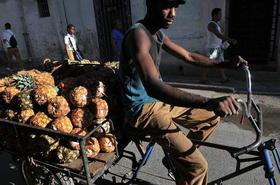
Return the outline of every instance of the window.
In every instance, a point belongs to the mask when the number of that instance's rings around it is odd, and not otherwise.
[[[39,13],[40,17],[49,17],[50,15],[48,3],[48,0],[37,0]]]

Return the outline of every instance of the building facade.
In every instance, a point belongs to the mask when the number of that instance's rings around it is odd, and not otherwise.
[[[80,1],[74,0],[2,0],[0,3],[0,18],[1,32],[4,28],[4,24],[9,21],[12,25],[12,29],[14,32],[18,41],[18,47],[23,59],[27,59],[40,60],[44,58],[61,59],[64,57],[64,46],[63,39],[66,32],[66,28],[68,23],[75,24],[77,31],[77,37],[79,41],[79,46],[87,58],[98,58],[99,56],[98,42],[96,25],[94,8],[92,0],[84,0]]]
[[[68,23],[76,24],[79,46],[87,58],[94,60],[110,60],[110,55],[112,51],[110,34],[113,27],[113,22],[117,19],[122,21],[126,30],[131,24],[144,17],[146,11],[145,0],[0,0],[0,30],[4,30],[4,22],[10,22],[18,40],[20,51],[24,59],[29,59],[40,60],[43,58],[62,59],[64,56],[64,49],[63,38],[66,32],[66,27]],[[230,36],[238,40],[238,45],[232,49],[231,54],[241,54],[260,66],[271,66],[265,68],[277,69],[279,59],[278,54],[280,51],[278,48],[279,42],[279,0],[270,0],[266,1],[260,0],[232,1],[228,0],[188,0],[186,4],[180,7],[177,12],[177,16],[175,21],[169,30],[163,30],[173,41],[194,52],[205,53],[205,47],[207,31],[207,25],[211,18],[211,10],[216,7],[223,9],[223,15],[222,25],[225,31]],[[164,53],[163,69],[169,69],[164,72],[181,69],[189,68],[173,57]],[[170,64],[168,61],[175,61]]]

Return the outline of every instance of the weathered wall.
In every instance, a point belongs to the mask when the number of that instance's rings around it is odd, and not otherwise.
[[[81,1],[71,0],[49,0],[50,17],[45,17],[41,18],[38,11],[37,2],[34,0],[0,0],[0,24],[3,31],[5,22],[10,22],[19,42],[19,48],[23,59],[28,59],[28,45],[31,52],[32,58],[38,61],[43,58],[48,57],[55,59],[62,59],[64,56],[64,49],[63,38],[66,32],[66,27],[69,22],[77,26],[77,35],[80,44],[80,48],[84,53],[86,58],[96,59],[99,55],[97,33],[96,29],[94,9],[92,0],[85,0]]]
[[[10,22],[12,25],[12,29],[14,32],[18,41],[18,46],[20,50],[21,55],[25,58],[27,57],[27,53],[23,35],[23,27],[21,19],[22,15],[22,13],[20,5],[17,0],[1,0],[0,3],[0,27],[1,33],[4,29],[4,25],[6,22]],[[3,48],[2,43],[0,44],[1,50],[3,50]]]
[[[185,5],[180,6],[177,10],[177,15],[175,21],[171,27],[167,30],[163,30],[173,41],[179,44],[188,50],[203,53],[205,49],[204,48],[206,41],[206,27],[208,23],[211,19],[211,12],[213,8],[218,7],[223,9],[224,12],[225,8],[225,0],[188,0]],[[162,61],[161,70],[166,74],[173,74],[186,73],[190,71],[195,71],[195,74],[200,69],[189,65],[182,62],[166,53],[165,53]],[[146,12],[145,5],[145,1],[141,0],[133,0],[131,4],[132,8],[132,17],[134,22],[144,17]],[[197,70],[185,70],[188,68],[192,68]]]
[[[64,1],[66,20],[68,24],[70,23],[76,25],[77,33],[77,37],[79,41],[78,45],[79,47],[83,52],[86,58],[96,59],[100,58],[99,57],[98,34],[97,33],[96,23],[94,9],[93,1],[91,0],[85,0],[81,1],[73,0],[64,0]],[[66,23],[64,27],[66,30]]]

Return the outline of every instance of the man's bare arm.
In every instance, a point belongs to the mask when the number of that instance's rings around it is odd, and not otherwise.
[[[209,67],[232,68],[239,67],[237,66],[241,63],[245,63],[247,66],[247,61],[246,61],[240,57],[239,56],[234,58],[229,62],[220,62],[216,60],[210,58],[203,55],[191,52],[183,48],[170,40],[168,36],[165,35],[164,37],[163,44],[163,49],[172,55],[183,60],[184,61],[188,63],[196,65]]]
[[[163,45],[163,49],[172,55],[183,60],[184,61],[195,65],[206,66],[215,66],[219,63],[220,63],[219,61],[211,59],[208,57],[195,53],[189,51],[178,45],[172,41],[170,40],[168,36],[164,35]]]
[[[179,106],[199,108],[207,108],[208,98],[193,94],[180,90],[162,82],[159,78],[159,73],[157,69],[149,52],[151,45],[150,39],[144,31],[140,29],[138,29],[131,32],[125,44],[127,49],[129,49],[129,53],[136,64],[138,68],[142,82],[149,96],[153,97],[161,101],[174,105]],[[133,44],[127,44],[131,42]]]

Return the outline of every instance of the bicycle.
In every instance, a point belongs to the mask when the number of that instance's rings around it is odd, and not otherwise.
[[[211,185],[222,185],[223,182],[260,167],[263,167],[264,171],[265,177],[268,181],[270,185],[277,185],[277,183],[274,175],[275,171],[271,156],[271,153],[274,159],[275,164],[280,174],[280,156],[279,152],[276,147],[276,139],[272,139],[265,141],[262,140],[263,126],[263,119],[261,107],[257,105],[252,96],[252,91],[251,74],[248,66],[242,65],[241,68],[245,71],[246,75],[247,89],[247,99],[246,103],[240,99],[236,100],[241,104],[243,114],[241,120],[243,123],[244,118],[248,119],[250,123],[254,130],[256,137],[255,141],[249,145],[240,148],[236,147],[201,141],[196,140],[192,140],[194,144],[198,144],[198,145],[226,151],[236,160],[236,171],[213,180],[207,184]],[[137,134],[133,128],[129,128],[128,131],[134,133],[132,138],[130,138],[135,144],[138,150],[142,157],[139,162],[133,161],[135,166],[131,171],[124,175],[122,179],[122,183],[127,184],[131,184],[135,181],[140,170],[147,162],[152,154],[154,147],[156,143],[150,137],[143,134]],[[175,169],[174,164],[168,152],[163,150],[165,156],[163,160],[163,164],[168,168],[168,174],[171,179],[175,180],[174,175],[173,176]],[[241,168],[241,164],[246,162],[254,162],[254,163],[243,168]],[[145,141],[149,143],[144,149],[140,141]],[[240,158],[244,154],[248,155],[251,157],[244,158]],[[252,114],[253,110],[257,115],[255,118]]]

